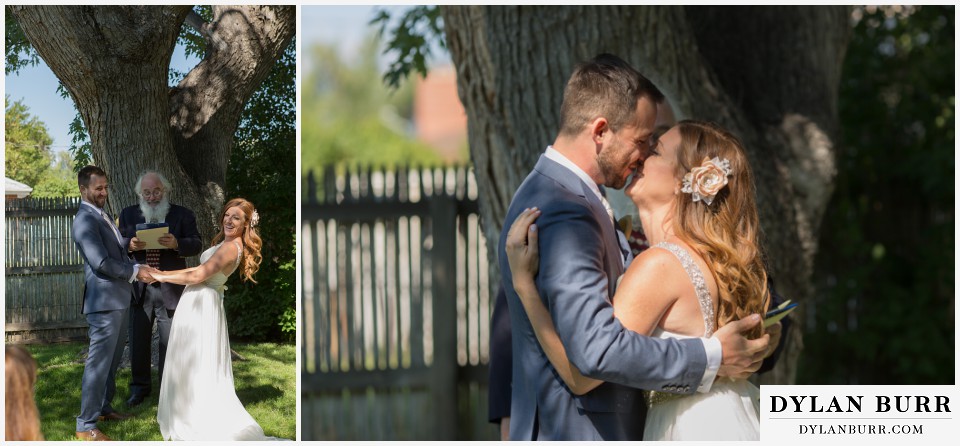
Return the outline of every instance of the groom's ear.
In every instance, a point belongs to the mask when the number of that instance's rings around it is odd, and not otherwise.
[[[610,131],[609,123],[605,117],[598,117],[589,124],[589,128],[593,141],[598,145],[602,144]]]

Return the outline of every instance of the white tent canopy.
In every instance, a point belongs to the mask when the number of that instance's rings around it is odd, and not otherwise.
[[[13,195],[17,198],[23,198],[27,196],[31,193],[33,189],[31,187],[19,182],[6,177],[5,178],[5,195]]]

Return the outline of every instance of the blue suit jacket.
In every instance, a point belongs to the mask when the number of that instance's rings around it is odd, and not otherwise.
[[[598,197],[572,172],[546,157],[541,157],[534,169],[519,187],[508,210],[498,246],[502,283],[506,291],[512,329],[513,377],[510,436],[514,440],[638,440],[642,438],[645,410],[641,389],[661,390],[680,389],[686,393],[694,393],[699,384],[706,366],[706,356],[700,339],[654,339],[625,329],[614,316],[611,303],[615,285],[624,268],[617,234]],[[583,374],[606,382],[582,397],[573,395],[559,377],[542,350],[512,284],[512,278],[504,250],[505,239],[510,226],[523,209],[536,206],[543,212],[537,221],[539,235],[540,267],[536,282],[570,360]]]
[[[72,225],[72,233],[75,243],[84,261],[85,287],[83,297],[82,312],[86,314],[103,311],[126,309],[130,307],[133,290],[132,285],[129,281],[134,272],[133,263],[127,255],[126,249],[122,247],[110,225],[91,207],[81,204]]]
[[[202,242],[197,226],[195,214],[190,210],[181,206],[172,204],[164,220],[169,226],[169,232],[178,239],[178,250],[166,249],[160,250],[159,269],[163,271],[170,271],[183,269],[187,268],[185,258],[200,254],[202,250]],[[123,238],[124,249],[129,248],[129,242],[136,234],[136,224],[146,222],[138,204],[124,208],[121,212],[119,219],[119,229]],[[175,310],[185,286],[169,283],[159,283],[165,308]],[[142,250],[131,253],[137,263],[146,264],[146,250]],[[138,293],[143,284],[138,285]]]

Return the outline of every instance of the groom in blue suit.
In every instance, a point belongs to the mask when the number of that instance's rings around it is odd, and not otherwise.
[[[136,280],[151,282],[150,267],[133,264],[128,257],[119,231],[103,208],[108,196],[107,174],[97,166],[84,166],[77,175],[82,202],[73,222],[72,233],[75,243],[84,261],[85,283],[82,308],[88,323],[89,347],[81,384],[81,411],[76,420],[76,438],[83,440],[110,440],[97,427],[97,421],[121,420],[130,417],[114,410],[111,405],[115,390],[115,376],[123,351],[122,339],[126,331],[129,310],[133,293],[132,283]]]
[[[738,332],[756,326],[759,316],[727,324],[711,338],[687,339],[654,339],[625,329],[614,316],[611,303],[617,281],[632,256],[624,238],[615,228],[604,187],[621,188],[636,169],[654,131],[657,108],[665,97],[653,84],[623,60],[606,53],[577,66],[564,90],[560,133],[518,189],[507,212],[498,246],[500,270],[508,304],[512,331],[513,370],[509,436],[513,440],[641,440],[646,409],[640,388],[682,394],[708,391],[717,376],[745,377],[759,368],[769,337],[750,341]],[[569,359],[583,375],[606,382],[580,397],[571,393],[545,356],[512,283],[512,277],[504,250],[505,240],[511,224],[525,208],[538,207],[542,212],[536,223],[539,236],[540,265],[536,283]]]

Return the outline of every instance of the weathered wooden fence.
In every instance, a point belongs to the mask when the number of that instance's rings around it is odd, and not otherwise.
[[[83,261],[71,237],[71,225],[80,203],[79,198],[52,199],[37,199],[27,198],[6,202],[5,217],[5,342],[10,343],[29,343],[84,339],[86,335],[86,322],[81,313],[81,304],[83,288]]]
[[[331,166],[320,173],[309,173],[303,191],[301,242],[300,246],[303,296],[300,333],[302,374],[301,427],[303,440],[442,440],[497,439],[498,430],[486,422],[486,402],[489,320],[493,302],[488,287],[488,267],[485,241],[479,226],[476,185],[472,171],[467,168],[407,169],[361,169],[337,173]]]

